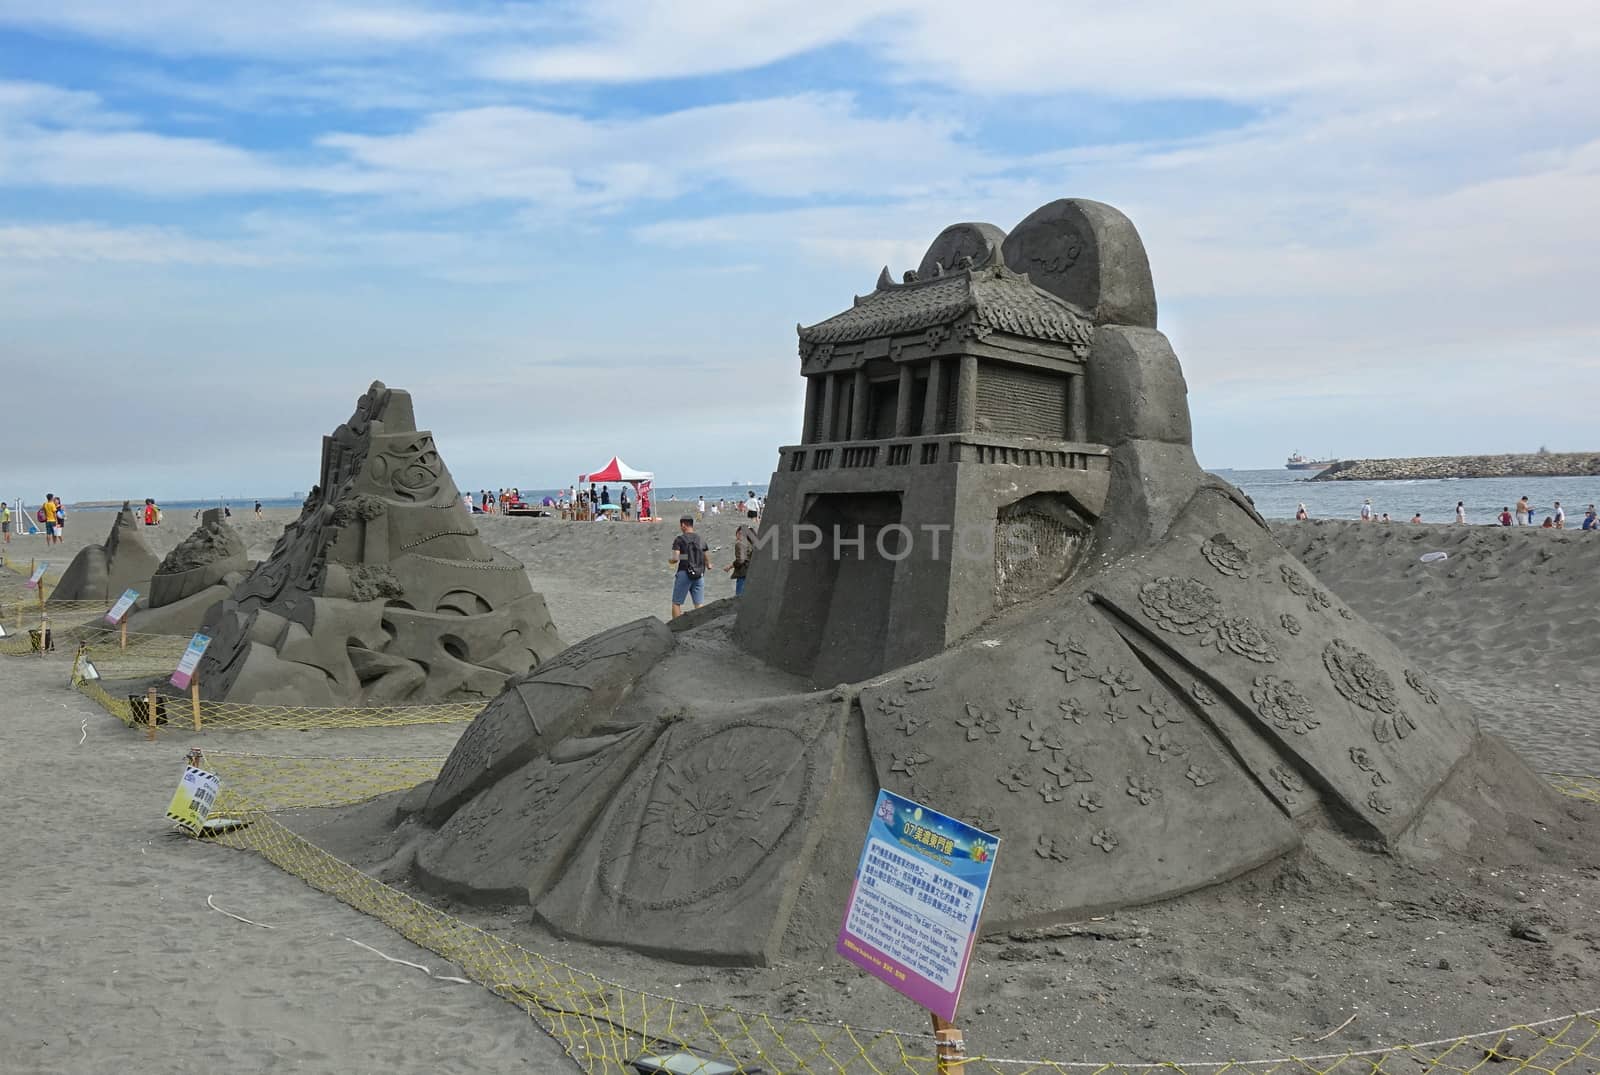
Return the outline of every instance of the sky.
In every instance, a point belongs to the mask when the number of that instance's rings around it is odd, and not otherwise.
[[[1170,2],[879,0],[500,3],[346,0],[219,4],[197,0],[0,0],[0,372],[7,402],[0,496],[27,500],[282,495],[314,483],[321,442],[374,378],[407,390],[461,487],[553,487],[618,455],[669,485],[762,480],[799,432],[801,391],[794,329],[845,309],[886,264],[898,278],[946,224],[975,219],[1009,229],[1040,204],[1068,195],[1110,202],[1134,219],[1149,252],[1165,331],[1184,365],[1200,461],[1210,467],[1279,466],[1291,450],[1348,457],[1600,448],[1593,403],[1600,391],[1600,23],[1589,0],[1372,3]]]

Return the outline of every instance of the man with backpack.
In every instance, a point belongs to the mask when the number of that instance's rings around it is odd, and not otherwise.
[[[704,576],[711,566],[706,540],[694,530],[694,517],[686,515],[680,518],[680,534],[674,539],[669,560],[676,568],[671,605],[671,617],[676,618],[682,614],[682,605],[686,597],[692,598],[695,609],[704,603]]]

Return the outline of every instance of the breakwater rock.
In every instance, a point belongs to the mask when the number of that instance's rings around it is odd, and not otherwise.
[[[1310,479],[1316,481],[1352,481],[1468,478],[1600,476],[1600,452],[1540,453],[1347,460],[1337,463]]]

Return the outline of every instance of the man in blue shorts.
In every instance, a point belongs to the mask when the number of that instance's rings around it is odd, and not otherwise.
[[[680,533],[673,541],[669,562],[676,566],[671,605],[671,618],[680,617],[685,598],[691,598],[696,609],[704,602],[704,580],[706,572],[711,568],[706,541],[694,529],[694,517],[686,515],[680,518]]]

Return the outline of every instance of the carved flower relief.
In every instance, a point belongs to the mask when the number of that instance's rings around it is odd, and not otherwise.
[[[1278,729],[1303,735],[1320,726],[1312,705],[1291,681],[1269,674],[1254,678],[1251,694],[1260,714]]]
[[[1303,781],[1297,773],[1283,766],[1275,766],[1269,770],[1269,775],[1278,785],[1281,790],[1281,800],[1287,805],[1293,805],[1297,803],[1297,797],[1305,792],[1306,787]]]
[[[1025,729],[1020,733],[1020,737],[1027,743],[1029,752],[1037,752],[1047,749],[1046,738],[1046,732],[1038,727],[1035,722],[1029,721]]]
[[[1332,600],[1326,592],[1320,589],[1313,588],[1307,597],[1307,606],[1310,611],[1317,612],[1323,611],[1332,606]]]
[[[1033,786],[1022,769],[1014,767],[996,779],[1012,793],[1019,792],[1023,788]]]
[[[1111,698],[1119,698],[1122,693],[1142,690],[1133,680],[1131,673],[1108,665],[1105,670],[1098,677],[1098,682],[1107,689]]]
[[[1103,711],[1103,715],[1108,724],[1114,726],[1117,722],[1128,719],[1130,714],[1123,710],[1115,701],[1108,701]]]
[[[1099,829],[1091,838],[1091,843],[1108,854],[1115,850],[1118,845],[1118,841],[1114,834],[1108,829]]]
[[[1191,694],[1197,702],[1207,707],[1218,705],[1218,699],[1212,690],[1204,683],[1197,681],[1191,687]]]
[[[1080,795],[1077,805],[1086,811],[1092,813],[1099,811],[1103,805],[1103,800],[1099,792],[1087,791]]]
[[[1046,774],[1053,777],[1059,787],[1066,788],[1075,783],[1093,782],[1093,778],[1080,755],[1067,754],[1063,757],[1055,760],[1054,764],[1048,764],[1043,767]]]
[[[1366,801],[1369,807],[1377,813],[1386,815],[1392,812],[1393,804],[1390,799],[1381,792],[1375,790],[1369,794]]]
[[[1070,634],[1064,634],[1060,638],[1046,640],[1052,647],[1056,655],[1060,657],[1069,657],[1075,655],[1079,657],[1087,657],[1087,650],[1080,638]]]
[[[1287,633],[1292,636],[1298,636],[1302,631],[1302,626],[1297,618],[1291,613],[1285,612],[1280,617],[1280,624]]]
[[[1340,606],[1338,610],[1338,614],[1347,621],[1354,620],[1354,614],[1346,607]]]
[[[916,716],[909,711],[905,711],[900,714],[896,727],[896,731],[900,731],[909,736],[914,735],[928,722]]]
[[[969,742],[980,740],[984,734],[999,735],[1000,729],[994,717],[978,706],[971,703],[965,703],[966,716],[956,720],[956,724],[964,729]]]
[[[1072,657],[1066,657],[1058,660],[1052,664],[1052,668],[1061,673],[1066,684],[1075,683],[1086,675],[1085,670]]]
[[[1372,657],[1339,639],[1335,639],[1324,649],[1323,662],[1336,688],[1346,699],[1368,711],[1393,714],[1398,708],[1393,682]]]
[[[917,766],[924,764],[932,760],[931,755],[919,751],[893,752],[892,772],[903,773],[908,780],[915,779]]]
[[[1162,791],[1149,779],[1140,775],[1130,774],[1127,778],[1127,784],[1126,793],[1137,800],[1141,806],[1148,806],[1164,796]]]
[[[1365,748],[1359,747],[1352,747],[1349,752],[1352,761],[1358,769],[1371,775],[1371,781],[1374,786],[1382,786],[1387,784],[1388,780],[1378,768],[1375,760]]]
[[[1008,700],[1005,708],[1014,718],[1021,719],[1023,713],[1031,711],[1033,707],[1024,700],[1017,698],[1013,698]]]
[[[905,687],[908,693],[913,693],[935,689],[936,685],[936,676],[920,674],[904,679]]]
[[[1068,720],[1077,725],[1082,725],[1087,715],[1087,711],[1082,702],[1075,698],[1068,698],[1058,702],[1058,708],[1064,720]]]
[[[1036,789],[1045,803],[1053,803],[1058,802],[1063,798],[1063,794],[1058,787],[1047,782],[1041,782]]]
[[[1149,703],[1141,702],[1138,706],[1139,710],[1151,717],[1153,727],[1158,730],[1170,724],[1183,723],[1185,718],[1177,711],[1173,709],[1165,698],[1159,697],[1153,697]]]
[[[1214,637],[1205,641],[1202,645],[1214,644],[1219,651],[1226,650],[1258,663],[1275,663],[1278,659],[1277,647],[1262,628],[1247,618],[1235,617],[1222,620],[1217,626]]]
[[[1283,580],[1292,593],[1298,596],[1305,597],[1311,592],[1311,584],[1293,568],[1287,564],[1280,564],[1280,573]]]
[[[1053,728],[1045,731],[1041,738],[1042,746],[1054,755],[1067,749],[1067,740],[1061,729]]]
[[[1210,633],[1221,619],[1221,603],[1215,592],[1196,579],[1163,576],[1141,586],[1139,599],[1144,612],[1162,630],[1181,635],[1202,635]]]
[[[1171,739],[1169,732],[1164,730],[1153,734],[1142,734],[1147,746],[1147,754],[1157,758],[1159,762],[1164,764],[1170,756],[1187,756],[1188,748],[1184,745]]]
[[[1190,765],[1185,774],[1186,778],[1198,788],[1203,787],[1215,782],[1217,778],[1214,772],[1207,767],[1199,765]]]
[[[1045,834],[1039,834],[1034,852],[1040,857],[1052,861],[1064,863],[1070,859],[1067,842]]]
[[[1201,550],[1203,557],[1222,575],[1246,580],[1251,577],[1248,551],[1220,533],[1202,543]]]
[[[1438,693],[1429,680],[1423,673],[1408,668],[1405,672],[1405,678],[1409,686],[1422,697],[1427,704],[1437,705],[1439,700]]]
[[[896,714],[908,705],[908,700],[902,696],[892,695],[886,695],[879,698],[875,707],[879,712],[887,716]]]

